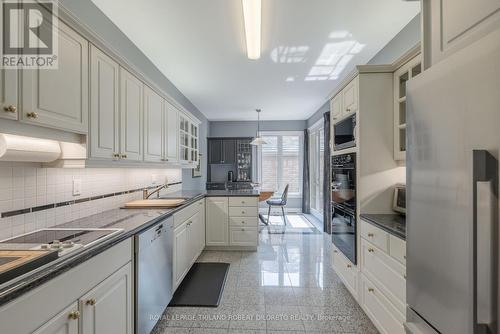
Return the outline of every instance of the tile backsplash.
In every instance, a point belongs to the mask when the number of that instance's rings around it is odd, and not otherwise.
[[[42,168],[38,165],[25,163],[10,163],[0,162],[0,214],[7,212],[69,201],[77,201],[81,199],[122,192],[165,183],[166,177],[169,183],[182,183],[182,169],[143,169],[121,168],[96,168],[78,169]],[[26,213],[0,219],[0,240],[38,229],[57,225],[83,217],[119,207],[128,201],[141,198],[141,191],[114,196],[33,212]],[[81,194],[76,196],[73,195],[73,180],[81,180]],[[181,190],[181,184],[170,187],[167,191]]]

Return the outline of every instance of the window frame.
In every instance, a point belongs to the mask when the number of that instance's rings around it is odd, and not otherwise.
[[[280,137],[287,136],[299,136],[299,152],[298,156],[299,162],[299,193],[289,192],[288,197],[291,198],[302,198],[303,184],[303,164],[304,144],[303,131],[260,131],[258,136],[276,136]],[[262,184],[262,146],[258,146],[257,152],[258,166],[258,172],[257,178],[259,183]],[[280,188],[280,182],[284,179],[282,173],[278,170],[278,185]],[[278,147],[278,159],[282,159],[282,147],[281,150]],[[281,188],[275,190],[278,192],[284,191]]]

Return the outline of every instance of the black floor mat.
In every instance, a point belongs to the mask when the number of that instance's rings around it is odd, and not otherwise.
[[[176,291],[169,305],[170,307],[181,306],[214,307],[218,306],[221,299],[230,263],[194,263],[190,270]]]

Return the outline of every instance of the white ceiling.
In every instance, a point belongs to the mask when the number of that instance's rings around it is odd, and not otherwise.
[[[396,0],[263,0],[262,55],[260,60],[252,61],[247,59],[241,1],[237,0],[92,0],[144,53],[183,94],[210,120],[255,120],[254,108],[263,108],[262,119],[287,120],[307,119],[322,105],[341,79],[347,75],[357,64],[364,64],[398,33],[419,11],[419,2]]]

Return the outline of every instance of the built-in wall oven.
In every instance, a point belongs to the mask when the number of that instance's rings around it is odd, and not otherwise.
[[[357,228],[356,215],[356,153],[350,153],[348,154],[336,155],[331,158],[332,180],[331,188],[332,208],[332,241],[337,248],[354,264],[356,264],[357,258],[356,250],[357,246],[356,235]]]

